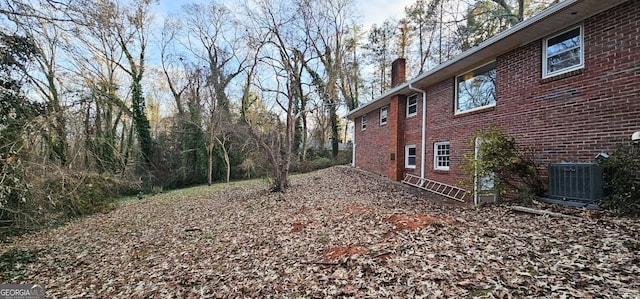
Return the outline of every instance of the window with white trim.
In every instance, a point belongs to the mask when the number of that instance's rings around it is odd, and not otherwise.
[[[387,124],[388,116],[388,106],[383,106],[385,107],[380,108],[380,125],[384,125]]]
[[[361,117],[361,130],[366,130],[367,124],[367,116],[366,114]]]
[[[449,170],[450,160],[450,142],[438,142],[434,144],[434,170]]]
[[[416,94],[409,96],[407,99],[406,112],[407,110],[406,115],[408,117],[416,116],[417,114],[417,94]]]
[[[455,112],[456,114],[480,109],[488,107],[495,106],[496,102],[495,85],[496,76],[495,61],[456,77],[456,91]]]
[[[416,168],[416,146],[414,145],[406,145],[405,148],[405,168]]]
[[[584,67],[583,27],[580,25],[543,40],[543,48],[542,77],[545,78],[564,73]]]

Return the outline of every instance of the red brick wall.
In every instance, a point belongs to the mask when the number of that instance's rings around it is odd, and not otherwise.
[[[388,172],[388,167],[389,155],[387,151],[389,144],[389,124],[381,126],[379,116],[380,109],[377,109],[367,114],[367,128],[363,132],[361,129],[361,117],[356,118],[354,123],[355,137],[355,156],[356,166],[365,170],[387,176]],[[390,110],[388,115],[391,115]]]
[[[462,152],[467,149],[466,144],[471,135],[476,129],[483,126],[483,118],[477,113],[472,113],[463,117],[458,117],[454,116],[454,78],[440,82],[428,89],[427,102],[427,123],[426,134],[427,136],[425,149],[426,153],[426,165],[425,176],[434,180],[454,185],[458,185],[459,176],[461,172],[459,168]],[[433,166],[434,146],[435,142],[450,142],[450,171],[434,170]],[[491,109],[487,109],[483,114],[490,113]]]
[[[401,112],[404,119],[404,144],[402,147],[403,152],[406,145],[416,145],[416,169],[404,169],[404,172],[419,176],[421,167],[421,157],[422,153],[421,146],[422,131],[421,127],[422,125],[423,103],[423,98],[422,94],[418,92],[414,94],[417,96],[417,115],[406,118],[406,107]],[[408,96],[412,96],[413,94],[409,94]],[[404,102],[406,106],[406,98]],[[403,161],[403,167],[404,165],[404,159]]]
[[[405,145],[403,133],[405,129],[404,118],[404,113],[401,111],[405,111],[406,107],[406,97],[402,95],[394,95],[391,99],[389,107],[389,140],[388,153],[389,157],[388,168],[388,174],[390,179],[398,181],[402,179],[404,167],[405,154],[404,149]],[[390,158],[394,155],[394,159]]]
[[[427,106],[426,177],[456,185],[467,176],[460,168],[463,153],[473,150],[468,141],[476,130],[495,124],[503,128],[515,137],[519,143],[531,146],[535,149],[537,160],[545,165],[552,162],[590,162],[600,152],[611,153],[617,144],[629,141],[632,133],[640,129],[640,35],[640,0],[634,0],[583,21],[584,37],[585,65],[583,69],[541,80],[542,58],[542,40],[538,40],[496,58],[496,107],[454,116],[454,77],[427,88]],[[358,167],[384,175],[390,171],[380,166],[389,164],[380,162],[389,160],[389,153],[376,150],[389,148],[389,131],[379,127],[378,110],[368,115],[369,125],[366,132],[359,131],[359,117],[356,121],[356,163]],[[406,172],[420,175],[420,160],[422,97],[418,95],[418,116],[403,121],[405,144],[415,144],[417,151],[417,168]],[[434,171],[433,166],[433,143],[449,140],[451,149],[451,163],[449,171]],[[398,111],[400,118],[404,118],[406,111],[404,107]]]
[[[584,26],[585,65],[583,69],[546,79],[541,79],[542,40],[536,41],[496,58],[496,85],[497,102],[495,107],[466,114],[454,116],[454,79],[446,80],[429,88],[428,93],[427,157],[433,159],[433,142],[451,141],[451,164],[449,172],[434,171],[432,166],[428,164],[427,177],[455,185],[466,175],[460,168],[463,152],[473,150],[469,142],[473,132],[495,123],[517,138],[518,143],[530,146],[535,150],[537,161],[545,165],[554,162],[591,162],[599,152],[611,153],[618,144],[629,141],[632,132],[640,130],[640,23],[640,1],[633,1],[586,20]]]
[[[392,64],[391,77],[391,86],[393,87],[402,83],[406,82],[406,59],[402,58],[397,58],[399,59],[394,60]]]

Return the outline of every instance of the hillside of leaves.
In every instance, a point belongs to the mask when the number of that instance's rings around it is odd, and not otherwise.
[[[106,298],[267,298],[542,298],[640,298],[640,224],[634,219],[614,218],[600,212],[590,212],[540,204],[535,207],[571,214],[576,218],[562,218],[513,212],[506,203],[477,208],[450,202],[350,167],[335,167],[292,178],[292,188],[284,194],[266,192],[266,183],[256,181],[175,191],[127,203],[109,213],[90,216],[56,229],[24,236],[0,247],[1,283],[43,283],[48,297],[71,298],[99,297]]]

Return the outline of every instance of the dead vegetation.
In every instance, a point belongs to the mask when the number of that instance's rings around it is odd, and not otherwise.
[[[93,215],[57,229],[24,236],[1,248],[2,283],[42,283],[47,287],[47,297],[218,298],[292,298],[330,298],[342,297],[365,298],[527,298],[640,298],[640,225],[637,220],[611,217],[602,213],[583,213],[574,209],[574,219],[514,212],[505,204],[478,208],[453,204],[410,189],[348,167],[335,167],[291,179],[292,188],[285,194],[267,193],[263,183],[232,185],[227,188],[200,188],[198,192],[177,191],[126,204],[109,213]]]

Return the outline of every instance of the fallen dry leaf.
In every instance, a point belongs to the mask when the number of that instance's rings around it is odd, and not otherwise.
[[[110,213],[93,215],[55,229],[24,236],[0,248],[2,256],[19,255],[29,258],[2,266],[2,283],[41,283],[46,286],[47,297],[60,298],[98,297],[103,298],[345,298],[640,298],[640,225],[637,220],[612,217],[605,213],[539,204],[534,208],[575,215],[579,219],[559,218],[512,212],[506,203],[477,208],[461,204],[348,167],[336,167],[292,178],[292,187],[284,194],[267,193],[263,183],[230,184],[225,189],[200,187],[198,195],[180,190],[125,204]]]

